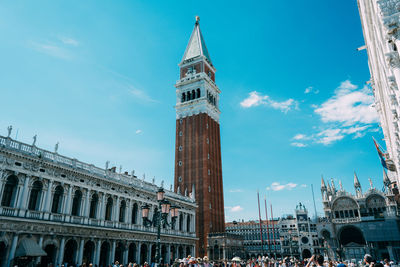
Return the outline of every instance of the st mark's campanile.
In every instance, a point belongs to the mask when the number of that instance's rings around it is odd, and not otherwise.
[[[220,132],[219,118],[220,114],[219,105],[219,97],[220,91],[215,82],[215,69],[210,58],[205,42],[200,30],[199,17],[196,17],[195,25],[182,59],[179,65],[180,69],[180,78],[175,85],[176,89],[176,132],[174,192],[190,195],[194,191],[198,207],[196,217],[196,233],[199,240],[197,244],[197,251],[196,256],[203,257],[207,250],[207,236],[210,232],[225,232],[224,215],[223,182],[222,175]]]

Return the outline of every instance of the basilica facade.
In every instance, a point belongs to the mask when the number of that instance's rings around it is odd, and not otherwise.
[[[57,154],[57,148],[52,152],[39,148],[35,144],[29,145],[12,139],[0,135],[0,266],[8,267],[21,261],[28,261],[45,266],[52,262],[56,266],[64,263],[71,264],[91,263],[104,266],[116,261],[125,264],[129,262],[154,262],[156,252],[157,228],[143,223],[141,206],[146,205],[150,206],[150,221],[160,212],[156,196],[159,186],[138,178],[132,173],[117,171],[115,167],[105,169]],[[171,204],[179,208],[179,216],[174,220],[168,215],[168,225],[161,226],[161,256],[164,262],[194,254],[197,239],[195,231],[196,211],[197,206],[194,199],[182,194],[175,193],[171,190],[165,190],[165,197]]]
[[[325,217],[320,219],[317,225],[318,233],[321,239],[322,249],[326,257],[333,259],[343,259],[357,261],[362,260],[365,253],[370,253],[375,259],[388,259],[398,261],[400,260],[400,222],[399,211],[391,185],[391,183],[385,171],[383,177],[383,191],[375,188],[370,179],[370,188],[364,192],[363,191],[358,178],[354,173],[354,184],[355,194],[345,191],[340,183],[338,189],[334,183],[333,179],[329,182],[321,181],[321,191]]]

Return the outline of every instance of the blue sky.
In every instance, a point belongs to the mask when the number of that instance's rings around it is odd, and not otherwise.
[[[274,216],[291,213],[300,200],[313,212],[310,184],[314,184],[317,201],[321,199],[319,188],[321,175],[343,182],[344,187],[352,191],[353,170],[357,172],[364,189],[369,188],[368,177],[372,178],[377,188],[382,188],[382,170],[371,137],[381,140],[382,136],[372,104],[371,90],[364,84],[370,79],[366,51],[355,51],[364,44],[356,1],[245,1],[144,1],[37,1],[33,2],[5,1],[0,5],[0,82],[0,134],[5,135],[8,124],[14,127],[13,137],[18,133],[18,140],[31,143],[33,135],[38,134],[37,145],[52,150],[56,142],[60,142],[59,153],[104,167],[107,160],[124,170],[135,170],[138,177],[145,173],[148,180],[155,178],[158,184],[164,179],[168,187],[173,182],[175,130],[175,82],[178,78],[178,67],[193,27],[195,15],[199,15],[201,27],[212,60],[217,69],[216,81],[222,92],[220,100],[222,152],[226,220],[258,218],[256,189],[274,206]],[[322,206],[317,202],[317,210],[322,213]]]

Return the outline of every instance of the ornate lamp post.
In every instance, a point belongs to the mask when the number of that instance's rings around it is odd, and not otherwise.
[[[157,227],[157,246],[155,258],[157,263],[161,265],[161,242],[160,238],[161,230],[161,225],[167,226],[171,226],[171,228],[174,228],[174,225],[179,213],[179,208],[176,206],[171,206],[170,202],[164,198],[165,192],[161,187],[157,190],[158,212],[153,215],[153,221],[149,220],[149,213],[150,205],[146,204],[142,206],[142,216],[144,221],[144,225],[147,227],[154,226],[152,227]],[[171,212],[171,225],[169,225],[167,220],[169,212]]]

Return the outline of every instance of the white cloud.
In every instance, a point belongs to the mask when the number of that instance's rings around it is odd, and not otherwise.
[[[321,116],[321,120],[326,123],[329,122],[341,123],[345,126],[351,126],[358,123],[369,124],[378,122],[378,115],[376,111],[372,106],[374,102],[374,98],[367,86],[360,89],[348,80],[346,80],[340,84],[340,85],[335,91],[334,95],[314,110],[314,112]]]
[[[306,88],[304,92],[304,94],[315,93],[313,94],[318,94],[319,92],[320,91],[311,86],[310,86]]]
[[[129,91],[132,95],[140,100],[148,102],[157,102],[157,101],[149,96],[145,91],[141,90],[138,89],[131,85],[127,85],[129,89]]]
[[[228,191],[231,193],[240,193],[244,191],[241,189],[232,189]]]
[[[302,184],[301,187],[306,188],[308,186],[306,184]]]
[[[378,114],[372,105],[374,102],[374,98],[369,88],[365,86],[360,89],[348,80],[344,80],[335,90],[333,96],[328,99],[320,105],[311,105],[315,113],[319,115],[321,120],[321,125],[315,128],[319,129],[319,132],[308,135],[302,134],[297,134],[290,140],[301,141],[303,142],[292,142],[291,145],[296,146],[308,145],[310,143],[317,143],[325,145],[329,145],[341,140],[347,136],[350,136],[354,139],[362,137],[369,131],[375,131],[373,124],[378,122]],[[311,93],[313,89],[310,87],[306,89],[305,93]]]
[[[317,143],[321,143],[325,145],[328,145],[336,141],[340,140],[344,138],[344,136],[341,129],[326,129],[316,134],[317,139],[316,140]]]
[[[240,104],[243,108],[248,108],[262,105],[274,108],[275,109],[279,110],[286,113],[287,112],[292,109],[298,109],[298,102],[293,99],[290,99],[280,102],[272,100],[268,95],[263,95],[256,91],[252,91],[247,98],[243,100]]]
[[[75,39],[69,37],[61,36],[59,38],[62,43],[68,45],[75,46],[75,47],[79,46],[79,42]]]
[[[309,137],[303,134],[298,134],[296,135],[291,139],[296,140],[308,140],[309,138]]]
[[[243,210],[243,208],[239,205],[233,207],[229,210],[232,212],[239,212]]]
[[[139,129],[134,132],[137,134],[141,134],[143,132],[141,131],[143,130]]]
[[[72,54],[67,50],[57,45],[46,43],[40,43],[32,41],[30,43],[29,41],[29,46],[35,50],[41,53],[58,58],[67,60],[71,58]]]
[[[298,142],[293,142],[292,141],[291,146],[300,147],[307,147],[307,144],[302,143]]]
[[[279,191],[284,190],[291,190],[298,186],[297,185],[297,184],[289,182],[290,183],[285,184],[281,184],[278,182],[274,182],[270,185],[272,186],[267,187],[267,190]]]

